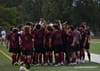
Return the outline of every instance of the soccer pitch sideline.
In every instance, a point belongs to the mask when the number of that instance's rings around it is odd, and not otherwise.
[[[75,65],[73,66],[74,65],[64,66],[57,67],[51,66],[41,66],[35,67],[37,66],[31,66],[31,69],[28,71],[99,71],[100,69],[100,64],[92,63],[94,62],[88,63],[90,62],[85,62],[87,63]],[[0,71],[19,71],[19,67],[17,66],[15,66],[11,65],[11,61],[9,57],[10,55],[10,53],[6,50],[8,49],[3,48],[0,44],[0,51],[4,51],[2,52],[4,53],[0,52]],[[100,40],[91,40],[91,52],[94,53],[100,54]]]

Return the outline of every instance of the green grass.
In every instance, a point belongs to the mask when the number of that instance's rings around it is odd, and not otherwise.
[[[79,64],[74,66],[69,65],[71,66],[63,66],[59,67],[49,66],[38,66],[40,67],[32,66],[30,70],[31,71],[99,71],[100,69],[100,64],[93,63],[91,62],[92,63],[87,62],[83,64]],[[6,57],[0,53],[0,71],[19,71],[19,67],[18,66],[14,66],[12,65],[10,60]],[[91,52],[95,53],[100,54],[100,43],[96,43],[96,42],[100,42],[100,40],[92,40],[91,43]],[[81,69],[77,68],[73,68],[77,66],[97,66],[97,68],[79,68]],[[10,54],[6,48],[3,48],[0,44],[0,50],[4,51],[7,55],[11,55]]]
[[[100,54],[100,40],[91,40],[91,44],[90,49],[92,53]]]
[[[100,64],[92,63],[91,63],[85,62],[87,63],[76,65],[79,66],[98,66],[98,68],[82,68],[84,69],[80,68],[82,69],[74,68],[76,66],[66,66],[58,67],[54,67],[52,66],[53,67],[46,66],[48,67],[42,66],[37,67],[33,66],[31,67],[30,71],[99,71],[100,69]],[[17,66],[15,66],[11,65],[11,61],[9,61],[6,57],[1,54],[0,55],[0,71],[19,71],[19,67]]]

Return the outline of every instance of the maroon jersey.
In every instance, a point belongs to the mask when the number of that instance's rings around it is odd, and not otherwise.
[[[19,35],[16,33],[10,32],[7,37],[7,40],[10,42],[9,47],[11,48],[15,48],[19,47]]]
[[[87,42],[90,38],[90,31],[91,30],[87,29],[85,31],[86,37],[88,38]]]
[[[68,43],[71,44],[72,44],[74,39],[73,39],[76,35],[74,31],[73,32],[69,32],[68,35]]]
[[[31,34],[27,34],[27,35],[23,33],[21,35],[21,43],[22,49],[28,50],[32,50],[33,46],[33,41],[32,43],[33,36]]]
[[[86,31],[84,31],[80,30],[81,36],[81,41],[80,39],[81,43],[84,43],[85,41],[85,37],[87,36]]]
[[[45,33],[44,37],[45,35],[45,45],[49,45],[49,39],[53,38],[52,37],[52,32],[50,31],[45,31],[44,35]]]
[[[57,45],[62,45],[63,41],[62,40],[62,31],[60,30],[56,30],[58,31],[54,31],[52,34],[52,43],[54,46]]]
[[[37,44],[43,44],[44,36],[44,30],[43,29],[37,30],[35,28],[34,32],[33,36],[34,34],[34,43]]]
[[[65,47],[68,43],[68,34],[67,33],[63,28],[62,33],[63,44]]]

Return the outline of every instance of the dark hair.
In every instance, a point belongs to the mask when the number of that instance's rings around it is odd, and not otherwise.
[[[29,34],[29,27],[27,26],[25,26],[24,29],[25,34]]]
[[[73,31],[75,30],[75,28],[72,24],[69,28]]]
[[[31,26],[32,24],[33,23],[29,22],[25,24],[28,26]]]
[[[84,29],[86,27],[83,25],[79,26]]]
[[[13,33],[18,33],[18,29],[16,28],[14,28],[13,31]]]
[[[19,25],[18,28],[20,31],[22,29],[23,25]]]
[[[15,27],[11,26],[10,29],[10,31],[13,31],[13,28]]]
[[[56,25],[53,25],[54,28],[59,30],[59,26],[55,24]]]
[[[36,30],[37,28],[39,30],[41,27],[41,25],[37,24],[36,26]]]
[[[51,26],[49,26],[46,28],[50,31],[54,31],[53,30]]]

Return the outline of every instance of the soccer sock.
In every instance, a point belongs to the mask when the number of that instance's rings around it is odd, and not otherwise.
[[[73,58],[72,61],[72,63],[76,62],[76,58]]]
[[[55,55],[55,64],[58,64],[59,62],[59,55]]]
[[[15,63],[16,61],[16,54],[13,54],[12,57],[12,63]]]
[[[45,63],[48,63],[48,54],[45,54]]]
[[[90,62],[91,61],[91,57],[89,52],[88,54],[88,58]]]
[[[25,65],[27,62],[27,58],[28,57],[24,56],[24,61]]]
[[[39,64],[42,64],[42,54],[39,54]]]
[[[64,62],[64,53],[62,51],[60,54],[60,62]]]
[[[39,60],[38,56],[39,58],[38,53],[35,53],[35,57],[34,55],[35,59],[35,64],[38,64],[38,58]]]
[[[23,62],[25,61],[25,58],[22,54],[20,57],[20,61]]]
[[[50,63],[54,62],[52,60],[52,53],[51,55],[50,53],[49,58]]]
[[[32,58],[32,63],[35,64],[35,55],[33,55]]]
[[[32,57],[31,56],[27,56],[26,59],[27,59],[27,63],[31,64],[32,62]]]
[[[17,58],[17,63],[20,59],[21,55],[22,54],[18,53]]]
[[[85,53],[83,53],[83,61],[85,58]]]

